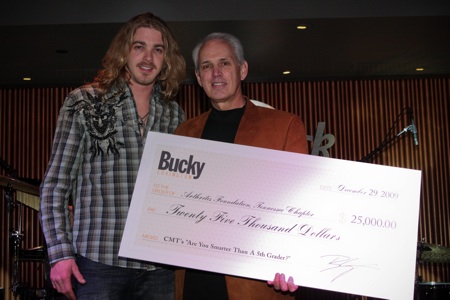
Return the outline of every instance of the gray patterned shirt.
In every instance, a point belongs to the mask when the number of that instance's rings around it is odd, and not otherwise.
[[[73,258],[76,253],[94,261],[109,265],[136,268],[154,269],[153,264],[119,257],[118,252],[137,175],[145,143],[147,130],[168,133],[173,133],[179,123],[185,120],[184,112],[176,102],[163,100],[158,84],[153,89],[150,105],[150,114],[147,122],[144,137],[140,133],[136,105],[131,91],[127,85],[120,91],[116,88],[111,89],[101,100],[98,96],[99,92],[95,85],[86,85],[72,91],[67,97],[60,111],[49,164],[41,186],[41,195],[40,212],[41,222],[47,245],[50,265],[62,259]],[[71,197],[73,203],[75,227],[71,228],[68,216],[68,202]]]

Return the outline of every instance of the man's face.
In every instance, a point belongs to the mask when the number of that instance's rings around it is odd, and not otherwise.
[[[157,77],[161,71],[164,64],[164,55],[166,50],[162,38],[161,32],[152,28],[140,27],[142,28],[137,29],[134,35],[130,53],[129,56],[126,67],[131,79],[131,83],[134,84],[146,86],[153,86]]]
[[[241,103],[242,94],[241,89],[241,81],[246,78],[248,67],[246,61],[240,66],[231,46],[226,42],[219,40],[213,40],[205,43],[200,50],[198,63],[199,69],[196,74],[199,85],[203,87],[204,91],[211,100],[214,106],[229,109],[234,108],[233,104]]]

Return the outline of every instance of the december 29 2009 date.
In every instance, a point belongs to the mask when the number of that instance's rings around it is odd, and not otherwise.
[[[337,187],[337,191],[342,192],[349,193],[357,195],[366,195],[372,197],[376,197],[392,199],[396,199],[400,197],[399,193],[391,191],[384,191],[386,190],[378,191],[380,190],[369,188],[371,189],[349,187],[343,184],[342,184]],[[321,191],[323,188],[323,186],[321,186]]]
[[[369,226],[383,228],[387,228],[394,229],[397,227],[397,223],[395,221],[391,220],[384,220],[379,218],[375,218],[362,216],[352,215],[351,219],[351,223],[364,226]]]

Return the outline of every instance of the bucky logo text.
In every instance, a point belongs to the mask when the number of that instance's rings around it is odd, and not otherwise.
[[[166,151],[162,151],[158,167],[159,170],[165,170],[173,172],[176,172],[184,174],[193,175],[194,180],[200,177],[205,164],[194,160],[193,155],[190,155],[188,159],[173,158],[170,152]]]

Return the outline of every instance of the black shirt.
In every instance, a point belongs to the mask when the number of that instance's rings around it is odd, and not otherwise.
[[[244,107],[235,109],[222,111],[212,108],[210,114],[203,130],[201,138],[204,139],[224,142],[233,143],[239,126],[240,122],[245,110],[245,105]]]

